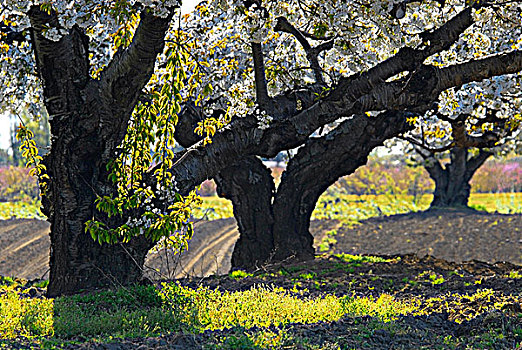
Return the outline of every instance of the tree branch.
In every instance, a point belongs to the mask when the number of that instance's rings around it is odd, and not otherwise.
[[[488,151],[480,149],[479,154],[467,160],[466,173],[466,177],[468,182],[469,181],[478,168],[491,156],[493,155],[493,152]]]
[[[495,143],[499,141],[499,137],[496,133],[490,132],[486,132],[480,136],[472,136],[467,133],[466,126],[464,121],[457,121],[451,122],[452,128],[452,136],[456,145],[460,147],[465,149],[473,147],[478,148],[482,148],[493,147]]]
[[[500,75],[518,73],[522,68],[522,50],[515,50],[508,53],[504,53],[490,56],[482,59],[469,61],[464,63],[450,66],[438,70],[438,83],[437,90],[442,91],[452,87],[459,87],[467,83],[474,81],[478,81]]]
[[[479,60],[474,60],[440,69],[430,65],[424,65],[416,70],[408,81],[395,81],[377,86],[374,90],[358,99],[357,103],[364,110],[381,110],[393,108],[398,109],[413,109],[419,107],[423,109],[437,99],[441,92],[452,87],[460,88],[463,84],[486,79],[501,75],[517,73],[522,70],[522,51],[514,51],[487,57]],[[352,102],[353,106],[357,104]]]
[[[342,80],[329,96],[317,100],[312,95],[310,107],[306,106],[300,111],[296,110],[290,99],[285,99],[280,105],[276,103],[279,111],[267,129],[259,129],[256,118],[243,118],[235,120],[226,128],[217,132],[211,145],[203,146],[201,142],[188,149],[182,158],[177,161],[172,170],[176,177],[179,189],[182,193],[191,189],[204,180],[213,176],[230,164],[247,155],[274,156],[282,150],[289,149],[299,146],[317,129],[338,119],[371,110],[408,110],[421,112],[431,108],[442,90],[451,87],[451,75],[444,76],[446,80],[440,81],[442,76],[437,68],[432,66],[419,66],[419,63],[434,52],[448,46],[459,38],[460,34],[473,23],[469,8],[458,14],[441,27],[431,32],[432,37],[428,46],[421,50],[415,50],[407,47],[400,50],[396,55],[367,71]],[[468,80],[479,80],[497,75],[515,72],[522,69],[522,64],[513,63],[517,58],[509,54],[498,66],[484,74],[480,72],[467,75]],[[405,70],[410,70],[413,77],[407,82],[397,82],[385,83],[386,79]],[[455,73],[452,80],[455,85],[462,84]],[[495,59],[489,58],[485,61],[494,63]],[[457,66],[466,70],[466,64]]]
[[[252,42],[251,47],[253,56],[254,68],[255,79],[256,97],[257,102],[263,109],[267,109],[270,103],[270,99],[268,94],[266,77],[265,72],[264,58],[261,43]]]
[[[286,18],[281,16],[277,18],[276,24],[273,31],[279,31],[288,33],[294,36],[298,41],[306,52],[307,58],[310,63],[316,82],[320,84],[324,84],[324,79],[322,74],[322,70],[319,64],[318,55],[323,51],[333,48],[334,40],[332,39],[319,45],[316,47],[312,48],[308,41],[305,37],[305,34],[300,31],[291,24]]]
[[[43,82],[44,88],[43,92],[45,104],[51,120],[55,117],[71,117],[70,111],[69,100],[78,97],[79,89],[83,89],[90,80],[89,72],[88,43],[88,38],[79,28],[74,27],[58,41],[53,41],[44,37],[43,33],[48,27],[55,28],[60,26],[55,12],[49,14],[36,5],[31,7],[28,13],[31,24],[31,40],[38,73]],[[56,125],[56,121],[51,121],[52,125]]]
[[[444,152],[452,148],[455,144],[451,143],[450,144],[440,148],[432,148],[426,145],[411,137],[407,136],[399,136],[398,138],[403,140],[409,142],[415,146],[427,151],[431,154]]]
[[[127,122],[143,88],[150,79],[153,72],[157,56],[163,51],[165,35],[169,27],[173,12],[166,18],[156,17],[151,14],[149,9],[143,9],[140,14],[140,21],[130,45],[115,55],[110,63],[101,74],[99,85],[100,92],[106,103],[110,107],[114,120],[101,120],[108,135],[116,133],[120,135],[126,131]]]

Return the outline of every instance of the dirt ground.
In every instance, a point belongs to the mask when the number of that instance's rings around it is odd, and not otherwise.
[[[342,227],[335,238],[337,242],[334,251],[352,254],[403,254],[414,253],[420,256],[429,255],[450,261],[459,262],[473,260],[490,262],[504,261],[522,265],[522,215],[489,214],[484,212],[460,210],[440,210],[435,210],[371,219],[352,229]]]
[[[388,255],[413,253],[421,257],[428,255],[449,261],[458,262],[476,260],[492,263],[502,261],[522,265],[522,215],[512,215],[492,214],[470,211],[437,210],[433,211],[370,219],[355,227],[344,226],[334,220],[312,222],[311,231],[315,238],[315,245],[318,246],[327,237],[337,240],[330,252],[356,254],[381,254]],[[230,269],[231,254],[238,235],[236,224],[233,218],[210,221],[200,221],[195,224],[195,234],[189,245],[188,252],[175,256],[165,250],[149,254],[146,265],[148,275],[155,279],[169,279],[190,276],[204,276],[226,274]],[[47,278],[49,246],[48,223],[43,221],[22,219],[0,221],[0,275],[30,279]]]
[[[288,339],[282,349],[522,349],[522,229],[522,215],[487,214],[468,211],[438,211],[370,219],[353,229],[334,221],[315,221],[311,228],[318,248],[327,238],[333,245],[329,253],[372,254],[387,260],[383,262],[362,262],[345,256],[323,255],[310,262],[267,266],[244,278],[235,278],[225,274],[230,267],[230,255],[238,235],[234,218],[197,223],[189,250],[174,262],[164,251],[150,256],[146,265],[160,272],[148,274],[159,279],[188,276],[179,280],[180,284],[196,288],[202,286],[230,291],[246,290],[255,286],[282,287],[301,298],[320,297],[326,293],[355,297],[370,296],[375,297],[387,293],[397,300],[419,299],[419,310],[425,310],[427,314],[402,316],[390,323],[384,324],[369,316],[357,317],[345,316],[338,321],[271,327],[266,331],[278,338],[282,334]],[[47,236],[48,226],[45,222],[30,220],[10,220],[0,222],[0,275],[11,275],[32,279],[45,275],[49,245]],[[237,349],[235,341],[260,330],[237,328],[198,334],[166,334],[161,336],[115,340],[109,344],[82,340],[64,345],[64,349]],[[7,348],[26,349],[37,347],[29,338],[6,342]],[[220,276],[193,278],[216,272]],[[38,295],[43,295],[44,289],[36,288]]]

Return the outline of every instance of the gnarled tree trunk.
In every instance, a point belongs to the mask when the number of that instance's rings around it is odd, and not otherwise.
[[[233,201],[234,213],[239,225],[240,237],[233,252],[232,267],[249,270],[255,269],[262,264],[285,261],[301,261],[314,259],[313,238],[309,231],[311,216],[320,195],[340,177],[351,173],[366,162],[370,152],[385,140],[407,131],[411,127],[405,122],[404,113],[388,112],[374,118],[363,116],[355,116],[342,124],[326,136],[310,139],[289,162],[286,170],[283,174],[277,191],[273,192],[273,180],[260,160],[253,158],[244,159],[233,167],[221,172],[215,179],[218,185],[218,194]]]
[[[41,184],[43,212],[51,224],[50,279],[47,291],[48,296],[54,297],[59,295],[138,282],[141,278],[144,259],[153,242],[141,235],[124,244],[97,244],[85,230],[85,223],[90,219],[104,219],[110,227],[121,223],[122,218],[109,220],[95,209],[95,197],[114,194],[116,189],[108,179],[107,165],[124,137],[131,114],[142,88],[150,78],[157,54],[163,50],[163,36],[168,27],[169,19],[158,19],[143,13],[132,44],[105,69],[99,80],[95,80],[90,77],[88,38],[81,29],[74,27],[57,42],[49,40],[42,36],[42,29],[50,24],[56,25],[56,16],[41,10],[39,6],[33,6],[29,12],[32,26],[32,42],[39,73],[43,82],[44,101],[49,115],[52,138],[51,150],[43,159],[49,179]]]
[[[471,187],[469,183],[472,177],[478,169],[493,153],[481,150],[477,155],[469,157],[467,148],[455,147],[450,150],[450,163],[443,167],[439,161],[433,157],[429,157],[426,161],[425,167],[435,184],[434,196],[429,208],[440,207],[468,207]]]
[[[274,220],[271,202],[275,191],[274,182],[270,170],[265,167],[260,159],[256,157],[246,157],[233,166],[227,168],[214,177],[217,187],[217,194],[232,201],[234,214],[241,234],[235,246],[232,257],[232,266],[250,267],[255,268],[269,260],[274,251],[274,241],[273,236]]]

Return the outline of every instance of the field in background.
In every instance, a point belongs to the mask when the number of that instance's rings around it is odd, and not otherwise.
[[[342,177],[322,195],[313,214],[313,219],[337,219],[347,223],[360,221],[371,217],[391,215],[426,210],[431,201],[434,184],[423,167],[406,166],[402,160],[382,158],[371,158],[366,166],[358,168],[353,175]],[[522,213],[522,173],[521,158],[513,158],[498,160],[494,159],[487,162],[477,171],[472,180],[470,206],[478,210],[502,213]],[[39,210],[40,205],[36,180],[28,174],[28,169],[10,166],[11,167],[0,167],[0,219],[19,218],[45,218]],[[199,192],[203,199],[203,205],[194,212],[195,218],[209,220],[233,217],[231,202],[217,197],[215,184],[211,181],[206,181],[199,187]],[[277,185],[283,169],[282,167],[273,167],[272,172]]]
[[[410,195],[368,195],[324,194],[319,200],[313,214],[312,219],[336,219],[346,223],[353,223],[373,217],[386,216],[424,210],[428,209],[432,197],[431,193],[415,197]],[[470,206],[478,210],[506,214],[522,213],[522,193],[471,193]],[[212,220],[233,217],[232,203],[225,199],[214,196],[209,197],[202,197],[203,201],[202,206],[194,211],[195,219]],[[30,202],[17,201],[15,202],[0,202],[0,220],[15,218],[29,218],[46,219],[40,211],[40,203],[36,201]]]
[[[13,218],[22,219],[22,218],[35,219],[39,219],[46,220],[45,216],[41,213],[40,208],[40,202],[38,201],[27,202],[23,201],[14,201],[12,202],[0,202],[0,220],[5,220]]]
[[[314,219],[336,219],[346,222],[355,222],[373,217],[400,214],[415,211],[427,210],[432,199],[432,194],[426,194],[416,198],[410,195],[347,195],[343,194],[335,195],[326,194],[321,196],[312,217]],[[478,210],[507,214],[522,213],[522,193],[471,193],[470,206]],[[225,218],[233,216],[231,202],[225,199],[217,197],[203,197],[203,206],[195,211],[195,217],[211,220]]]

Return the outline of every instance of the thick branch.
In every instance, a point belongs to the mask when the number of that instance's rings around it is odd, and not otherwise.
[[[367,93],[374,87],[391,77],[405,71],[414,71],[425,59],[434,54],[448,48],[455,42],[456,42],[461,34],[474,23],[471,13],[471,9],[467,8],[459,13],[440,27],[434,30],[424,32],[419,35],[426,38],[427,46],[422,49],[414,49],[407,47],[401,48],[397,54],[374,67],[362,74],[343,79],[339,85],[339,89],[343,89],[348,85],[361,85]]]
[[[443,179],[445,170],[442,167],[439,161],[432,155],[428,156],[430,157],[425,157],[422,153],[418,153],[424,158],[424,166],[426,170],[432,179],[436,181],[442,179]]]
[[[104,132],[108,135],[115,133],[119,136],[126,131],[127,122],[142,90],[149,80],[153,72],[157,56],[163,51],[165,35],[168,29],[172,14],[165,18],[156,17],[151,14],[149,9],[143,9],[140,15],[140,22],[129,47],[117,53],[101,75],[100,86],[100,92],[106,103],[111,109],[113,120],[101,120],[104,127]]]
[[[368,94],[357,101],[363,110],[380,110],[392,108],[398,109],[418,106],[422,108],[436,100],[441,92],[452,87],[458,88],[464,84],[489,78],[500,75],[517,73],[522,70],[522,51],[512,51],[514,52],[500,54],[440,69],[429,65],[423,65],[405,81],[395,81],[380,85]]]
[[[254,68],[255,79],[256,97],[257,102],[262,108],[266,109],[269,105],[270,100],[268,94],[266,77],[265,72],[264,58],[261,43],[252,42],[251,47],[253,56]]]
[[[493,155],[493,152],[488,151],[480,149],[479,154],[467,160],[466,173],[466,179],[467,181],[471,180],[471,178],[477,170],[477,169],[481,167],[487,159]]]
[[[522,70],[522,50],[516,50],[511,52],[494,55],[478,60],[474,60],[440,69],[438,72],[439,78],[439,82],[437,88],[438,91],[442,91],[452,87],[459,87],[467,83],[474,81],[478,81],[495,76],[506,74],[513,74]]]
[[[57,118],[79,118],[71,114],[71,101],[80,100],[81,98],[79,91],[84,88],[89,81],[88,37],[78,28],[74,27],[58,41],[53,41],[45,38],[42,33],[47,27],[57,28],[59,24],[55,13],[49,14],[45,11],[41,11],[39,6],[32,6],[28,13],[31,23],[31,35],[32,47],[35,57],[38,73],[42,80],[44,88],[43,90],[44,102],[50,117],[52,127],[54,128],[53,133],[57,135]]]
[[[414,127],[405,120],[414,114],[408,112],[386,111],[375,117],[369,117],[364,114],[355,115],[351,118],[343,122],[337,127],[326,135],[321,137],[309,138],[290,161],[286,171],[298,177],[310,176],[316,180],[301,182],[307,186],[315,186],[322,182],[321,186],[329,186],[340,177],[348,174],[355,170],[352,163],[357,159],[365,162],[368,155],[372,149],[380,145],[386,140],[411,130]]]

